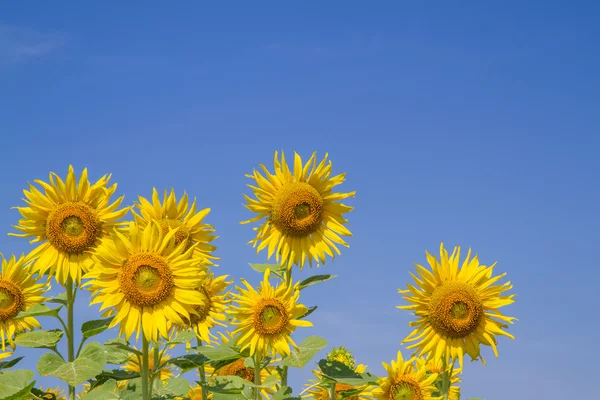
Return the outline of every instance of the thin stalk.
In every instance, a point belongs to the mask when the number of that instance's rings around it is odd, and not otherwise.
[[[335,392],[336,384],[334,381],[329,389],[329,397],[331,400],[335,400],[336,396],[336,390]]]
[[[73,287],[73,281],[71,277],[69,277],[66,282],[67,306],[67,331],[65,332],[67,336],[68,346],[68,361],[70,362],[74,361],[75,357],[74,332],[74,312],[75,294],[76,288]],[[69,385],[68,391],[70,400],[75,400],[75,387]]]
[[[259,352],[257,351],[255,355],[254,362],[254,382],[256,386],[261,386],[261,358]],[[260,400],[260,395],[261,389],[258,387],[256,387],[254,391],[254,399],[256,400]]]
[[[149,345],[148,341],[142,332],[142,364],[140,372],[142,383],[142,400],[150,400],[149,391]]]
[[[282,369],[281,378],[281,382],[282,386],[287,386],[288,384],[288,366],[283,366]],[[292,268],[286,268],[286,270],[284,276],[285,282],[288,287],[292,285]]]
[[[151,399],[152,398],[153,386],[154,382],[157,377],[158,377],[160,381],[160,372],[158,369],[159,364],[160,360],[160,356],[158,343],[154,343],[153,348],[154,348],[153,355],[153,361],[154,359],[153,366],[154,366],[152,372],[149,371],[150,377],[149,395]]]
[[[208,398],[208,390],[204,385],[206,377],[205,371],[205,367],[204,362],[202,362],[199,367],[199,373],[200,379],[203,385],[202,388],[202,399],[205,400]],[[202,340],[199,338],[197,338],[197,350],[201,349],[202,344]]]

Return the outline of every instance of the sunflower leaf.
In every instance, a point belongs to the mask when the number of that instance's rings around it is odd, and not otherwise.
[[[82,324],[81,329],[83,335],[83,339],[87,339],[94,336],[99,334],[107,330],[114,317],[104,319],[87,321]]]
[[[105,370],[94,378],[90,385],[90,390],[109,381],[119,381],[135,379],[140,377],[140,374],[136,372],[132,372],[120,369],[114,369],[112,370]]]
[[[106,381],[98,387],[93,388],[83,396],[79,400],[118,400],[121,398],[119,394],[116,382],[112,379]]]
[[[160,396],[185,396],[188,392],[190,388],[189,382],[184,378],[172,378],[165,380],[163,385],[159,386],[156,391],[156,394]]]
[[[241,394],[244,388],[248,382],[242,378],[237,376],[215,376],[217,377],[212,377],[208,383],[201,383],[201,386],[206,388],[214,394]]]
[[[0,376],[0,399],[5,400],[17,400],[26,399],[27,397],[31,397],[30,392],[35,384],[35,381],[31,381],[34,375],[34,371],[24,370],[14,370],[3,373]]]
[[[175,365],[183,371],[183,372],[198,368],[205,363],[209,361],[207,357],[201,354],[189,354],[174,358],[169,360],[168,363]]]
[[[298,347],[298,351],[293,351],[291,354],[282,360],[281,366],[285,366],[297,368],[302,368],[321,350],[326,347],[328,343],[324,338],[317,336],[309,336],[302,341]]]
[[[304,314],[297,318],[299,319],[303,319],[305,318],[314,312],[318,307],[316,306],[311,306]]]
[[[52,298],[46,300],[46,302],[61,304],[65,306],[67,306],[67,295],[66,293],[62,293]]]
[[[105,362],[105,353],[102,345],[96,342],[92,342],[83,347],[77,359],[71,362],[66,362],[55,354],[49,353],[43,354],[38,363],[37,368],[40,375],[45,376],[51,375],[60,379],[72,386],[76,386],[102,373]]]
[[[323,377],[339,383],[346,384],[353,386],[362,386],[372,384],[377,384],[378,377],[369,373],[360,374],[341,362],[337,361],[323,359],[318,362],[318,364],[323,374]]]
[[[62,306],[52,309],[47,306],[43,304],[36,304],[31,306],[28,310],[20,312],[15,318],[33,317],[40,316],[48,316],[57,317]]]
[[[38,330],[20,334],[15,337],[15,343],[20,346],[34,348],[53,348],[61,339],[64,333],[60,330]]]
[[[173,340],[167,342],[166,345],[172,345],[183,344],[188,343],[195,339],[196,339],[196,335],[194,332],[186,331],[181,331],[183,332],[179,332]]]
[[[256,385],[250,382],[246,382],[246,385],[251,387],[258,388],[264,388],[269,389],[274,387],[279,381],[279,379],[277,375],[273,374],[268,376],[267,376],[260,385]]]
[[[271,273],[275,274],[280,277],[283,277],[286,270],[286,267],[278,264],[255,264],[251,263],[249,264],[255,271],[265,274],[263,273],[267,270],[265,269],[270,269]]]
[[[299,400],[302,398],[298,397],[293,397],[291,396],[292,392],[292,388],[291,388],[287,386],[282,386],[271,398],[271,400]]]
[[[7,369],[12,367],[15,365],[25,357],[22,356],[17,358],[16,358],[9,361],[0,362],[0,371],[4,369]]]
[[[130,352],[124,349],[112,345],[111,346],[112,342],[106,342],[103,347],[107,364],[122,364],[129,360],[130,356]]]
[[[299,287],[300,290],[318,283],[333,279],[333,278],[337,277],[337,275],[325,274],[321,275],[315,275],[305,279],[304,280],[300,282]]]
[[[133,348],[126,343],[117,340],[113,340],[105,343],[106,346],[113,346],[120,349],[125,350],[131,353],[141,356],[143,355],[142,352]]]
[[[227,360],[236,359],[240,358],[240,354],[235,350],[228,344],[222,344],[219,346],[214,348],[210,347],[198,347],[197,351],[206,357],[211,361],[222,361]]]

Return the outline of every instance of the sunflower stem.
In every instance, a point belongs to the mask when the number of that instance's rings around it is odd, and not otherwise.
[[[256,386],[260,386],[261,384],[261,358],[259,353],[258,350],[255,354],[254,363],[255,368],[254,369],[254,382]],[[254,399],[256,400],[260,400],[260,393],[261,389],[259,387],[255,387],[254,390]]]
[[[142,332],[142,364],[140,372],[142,383],[142,396],[143,400],[150,400],[149,391],[149,345],[148,341]]]
[[[153,360],[154,358],[153,367],[153,371],[149,371],[150,379],[149,393],[149,397],[152,398],[153,387],[155,379],[158,377],[160,381],[160,372],[158,369],[159,364],[160,360],[159,348],[158,343],[153,343]]]
[[[444,400],[448,400],[449,398],[449,394],[450,378],[449,374],[447,370],[447,362],[445,357],[443,357],[442,360],[442,371],[443,369],[442,378],[442,392],[443,398]]]
[[[202,399],[205,400],[208,398],[208,389],[204,386],[206,377],[205,368],[204,362],[202,362],[199,367],[199,374],[202,384]],[[197,338],[197,350],[199,350],[202,346],[202,340],[199,338]]]
[[[335,390],[336,386],[336,384],[334,381],[329,389],[329,397],[331,400],[335,400],[336,394]]]
[[[75,358],[74,331],[74,312],[75,294],[76,288],[73,287],[73,281],[71,277],[69,277],[66,282],[66,286],[65,286],[67,297],[67,327],[66,331],[68,344],[68,361],[73,362]],[[69,385],[68,389],[69,395],[69,400],[75,400],[75,387]]]
[[[288,366],[283,366],[282,369],[281,378],[281,382],[282,386],[287,386],[288,384]],[[288,287],[292,285],[292,268],[286,268],[285,275],[285,282]]]

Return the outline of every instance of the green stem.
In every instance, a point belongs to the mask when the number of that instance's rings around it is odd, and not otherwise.
[[[160,370],[158,369],[160,360],[161,359],[160,355],[160,351],[158,343],[154,343],[153,346],[153,360],[154,358],[153,366],[154,366],[152,371],[150,372],[149,370],[150,378],[149,394],[150,398],[152,398],[153,392],[153,388],[154,382],[157,377],[160,381]]]
[[[200,379],[203,385],[205,384],[206,375],[204,362],[202,362],[199,367],[199,373]],[[204,386],[202,386],[202,400],[206,400],[208,397],[208,389]],[[197,338],[197,350],[199,350],[202,345],[202,340],[199,338]]]
[[[259,352],[257,351],[255,355],[254,362],[254,382],[256,386],[260,386],[261,384],[261,358]],[[254,393],[254,398],[255,400],[259,400],[261,399],[260,395],[261,389],[258,387],[256,387]]]
[[[73,280],[69,277],[66,283],[67,305],[67,327],[66,331],[68,343],[68,361],[70,362],[74,361],[75,357],[74,334],[74,308],[76,288],[73,287]],[[69,390],[69,400],[75,400],[75,387],[69,385],[68,392]]]
[[[142,332],[142,363],[140,372],[142,383],[142,400],[150,400],[149,391],[149,345],[148,341]]]
[[[336,384],[334,381],[329,389],[329,397],[331,400],[335,400],[336,396],[335,387],[336,389]]]
[[[288,384],[288,366],[283,366],[282,369],[281,378],[281,382],[282,386],[287,386]],[[288,287],[292,285],[292,268],[287,268],[285,272],[285,282]]]

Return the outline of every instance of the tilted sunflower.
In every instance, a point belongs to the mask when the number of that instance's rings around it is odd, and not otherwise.
[[[141,371],[141,364],[140,366],[141,357],[135,354],[130,354],[129,359],[122,368],[126,371],[140,373]],[[155,358],[154,354],[157,349],[155,346],[150,346],[148,361],[149,372],[152,374],[157,366],[155,364]],[[173,370],[165,367],[160,370],[157,377],[161,382],[174,376]],[[162,365],[170,359],[170,356],[159,349],[159,359],[158,366]],[[127,385],[129,381],[127,380],[118,381],[118,387],[123,390]]]
[[[432,359],[428,360],[425,358],[417,358],[416,363],[417,369],[425,368],[428,373],[433,373],[438,374],[437,380],[441,381],[444,371],[443,360],[439,359],[436,360]],[[460,388],[456,385],[461,382],[461,380],[458,375],[460,371],[456,368],[452,369],[451,366],[447,366],[448,372],[451,372],[450,379],[450,386],[448,392],[448,400],[460,400]]]
[[[20,312],[25,311],[35,304],[40,304],[45,301],[43,294],[49,289],[49,285],[37,283],[38,276],[31,274],[23,255],[18,259],[13,255],[8,260],[0,253],[1,262],[0,285],[0,338],[2,342],[2,350],[6,351],[6,342],[12,343],[12,339],[15,334],[28,330],[42,327],[34,317],[26,317],[16,318]],[[7,352],[1,359],[8,356],[13,353]]]
[[[264,274],[264,279],[258,292],[248,282],[242,279],[246,289],[236,286],[240,294],[233,294],[237,304],[230,309],[230,313],[235,319],[234,323],[238,327],[231,333],[236,336],[235,342],[244,349],[250,347],[250,354],[253,355],[257,352],[261,355],[265,356],[277,353],[283,356],[290,354],[290,345],[297,349],[297,346],[290,336],[297,326],[307,327],[312,326],[311,322],[299,318],[309,310],[303,304],[298,304],[299,294],[298,283],[294,285],[288,285],[282,281],[276,289],[269,282],[270,271],[268,268]]]
[[[50,173],[49,183],[39,180],[33,181],[43,187],[44,193],[30,183],[29,190],[24,190],[26,207],[16,207],[23,217],[14,228],[23,233],[8,233],[12,236],[33,237],[32,243],[41,243],[29,253],[28,260],[33,260],[32,270],[41,274],[48,272],[61,284],[65,285],[69,277],[76,283],[80,282],[81,276],[92,267],[93,261],[90,253],[99,245],[101,239],[107,237],[118,223],[117,221],[126,215],[130,208],[118,209],[123,199],[123,195],[111,204],[110,199],[118,185],[107,186],[111,175],[106,175],[90,186],[86,169],[84,169],[78,181],[72,166],[70,166],[65,182],[56,173]]]
[[[197,314],[191,314],[189,318],[181,317],[186,324],[180,325],[176,325],[177,330],[183,330],[191,328],[202,341],[209,344],[216,338],[210,333],[210,329],[219,326],[225,327],[227,325],[219,321],[224,321],[228,318],[225,313],[228,304],[227,295],[229,294],[223,292],[232,281],[226,281],[227,275],[215,278],[213,273],[210,273],[206,279],[201,284],[198,289],[203,298],[202,304],[193,306]]]
[[[159,337],[168,338],[171,324],[183,324],[182,315],[189,319],[190,314],[196,313],[194,307],[204,303],[202,295],[196,290],[207,275],[201,259],[194,256],[194,246],[188,248],[184,242],[175,247],[176,230],[171,230],[165,235],[157,222],[151,222],[143,231],[138,223],[130,223],[128,234],[117,232],[109,239],[103,241],[93,255],[99,264],[84,277],[90,280],[84,284],[92,290],[92,300],[90,304],[101,304],[100,311],[109,309],[115,316],[109,327],[119,325],[120,333],[127,339],[136,331],[136,340],[142,330],[146,339],[156,341]]]
[[[41,398],[41,399],[48,400],[65,400],[67,399],[64,391],[57,387],[55,388],[40,389],[41,391],[45,393]]]
[[[477,255],[470,260],[471,249],[459,270],[460,247],[456,247],[450,257],[441,243],[440,250],[440,261],[427,252],[427,259],[432,271],[416,264],[419,277],[411,274],[418,287],[408,284],[408,290],[398,290],[411,305],[396,308],[414,311],[418,319],[409,325],[416,327],[404,342],[413,342],[407,349],[415,349],[421,355],[428,354],[435,359],[446,357],[448,366],[455,360],[459,360],[459,369],[462,370],[464,353],[468,353],[473,360],[480,359],[485,363],[480,354],[480,344],[491,346],[497,358],[496,335],[504,335],[514,340],[514,336],[504,331],[508,323],[512,324],[516,318],[504,316],[498,309],[514,302],[515,295],[501,296],[503,292],[513,289],[510,282],[499,285],[493,285],[507,274],[492,277],[494,264],[489,267],[479,264]]]
[[[355,196],[355,192],[343,193],[333,192],[334,187],[344,182],[345,173],[331,177],[331,160],[326,165],[327,153],[320,163],[316,166],[316,153],[313,153],[307,163],[303,164],[299,155],[295,153],[293,174],[287,165],[283,152],[280,161],[275,151],[274,163],[275,173],[271,174],[267,168],[261,164],[265,177],[257,170],[247,177],[255,180],[257,186],[248,185],[254,192],[256,200],[244,195],[248,203],[245,207],[259,215],[241,224],[264,220],[260,227],[254,228],[258,233],[251,242],[258,252],[268,247],[268,259],[275,253],[277,261],[289,268],[294,264],[303,268],[307,259],[311,267],[313,260],[324,265],[327,255],[333,258],[335,253],[341,254],[336,245],[349,246],[340,236],[351,236],[351,232],[344,226],[348,222],[342,215],[354,209],[337,201]]]
[[[218,237],[213,235],[215,229],[212,225],[204,223],[204,219],[211,210],[207,208],[197,211],[195,197],[190,205],[188,195],[184,193],[178,202],[173,189],[168,195],[165,189],[163,199],[161,203],[157,189],[153,188],[152,202],[139,195],[136,207],[139,211],[139,215],[134,209],[132,213],[136,221],[143,228],[152,220],[158,221],[165,235],[170,229],[177,229],[176,240],[177,245],[185,240],[187,248],[195,244],[195,257],[201,258],[204,265],[209,266],[215,265],[211,260],[219,260],[211,254],[216,248],[211,242]]]
[[[379,379],[379,386],[373,390],[373,395],[376,399],[387,400],[441,400],[443,397],[433,397],[432,395],[437,389],[433,384],[437,377],[437,374],[433,373],[428,374],[425,367],[415,368],[414,363],[414,357],[405,362],[399,350],[396,361],[392,360],[389,366],[386,362],[382,363],[387,373],[387,377]]]
[[[254,383],[255,376],[254,359],[242,357],[228,364],[223,366],[216,370],[211,366],[207,365],[205,371],[207,379],[210,383],[210,377],[229,376],[237,376],[251,383]],[[271,364],[273,360],[270,364],[262,367],[260,373],[262,383],[271,375],[276,373],[275,369]],[[267,399],[271,398],[277,390],[274,384],[273,387],[267,388],[262,388],[261,391],[262,396]]]

